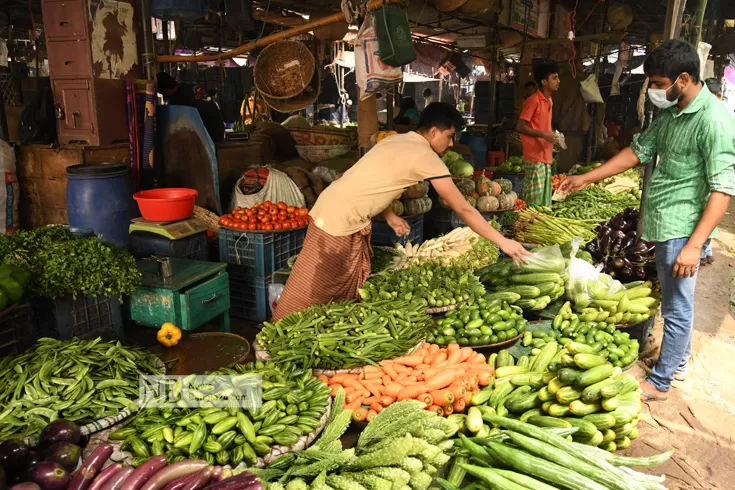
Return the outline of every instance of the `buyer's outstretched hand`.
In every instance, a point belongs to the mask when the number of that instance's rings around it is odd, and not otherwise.
[[[405,236],[410,234],[410,227],[404,219],[397,216],[390,216],[385,219],[387,223],[393,230],[397,236]]]

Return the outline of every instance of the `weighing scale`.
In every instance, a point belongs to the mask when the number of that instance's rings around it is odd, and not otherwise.
[[[197,233],[206,232],[208,228],[205,223],[195,218],[189,218],[184,220],[172,222],[157,222],[145,220],[144,218],[134,218],[131,222],[129,229],[130,234],[137,231],[157,234],[170,240],[176,240],[188,237]]]
[[[171,222],[157,222],[146,220],[142,218],[134,218],[129,225],[129,233],[131,237],[130,251],[136,256],[142,258],[153,255],[194,259],[207,260],[208,256],[207,235],[208,228],[205,223],[195,218],[188,218],[183,220]]]

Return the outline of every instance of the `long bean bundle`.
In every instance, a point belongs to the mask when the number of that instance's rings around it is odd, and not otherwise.
[[[594,230],[598,225],[598,220],[582,220],[554,217],[534,209],[529,208],[520,212],[514,226],[515,238],[520,242],[544,245],[562,244],[570,241],[576,236],[582,237],[585,242],[593,239],[596,235]]]
[[[555,202],[550,208],[546,207],[543,211],[556,217],[561,217],[571,219],[593,219],[599,221],[604,221],[613,217],[629,207],[639,208],[641,201],[629,193],[615,194],[598,186],[590,186],[580,191],[569,195],[562,201]]]
[[[313,306],[304,311],[290,315],[273,324],[266,322],[257,339],[276,363],[290,363],[307,368],[338,369],[358,367],[401,356],[422,341],[432,318],[425,312],[425,307],[421,302],[388,300],[366,303],[358,303],[350,301]]]

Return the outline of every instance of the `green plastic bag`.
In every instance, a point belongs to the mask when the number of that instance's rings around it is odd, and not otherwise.
[[[416,52],[412,41],[408,17],[405,9],[397,5],[386,5],[375,11],[375,21],[378,40],[379,55],[382,62],[388,65],[398,67],[411,63],[416,59]]]

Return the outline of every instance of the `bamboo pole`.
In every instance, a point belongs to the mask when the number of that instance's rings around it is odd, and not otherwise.
[[[201,55],[191,56],[171,55],[157,56],[156,60],[160,63],[191,62],[201,62],[225,60],[266,46],[272,43],[307,33],[318,28],[340,22],[345,22],[345,15],[341,12],[318,19],[288,30],[269,35],[245,44],[226,52],[212,55]],[[373,11],[385,5],[401,3],[402,0],[370,0],[367,7],[368,11]]]

